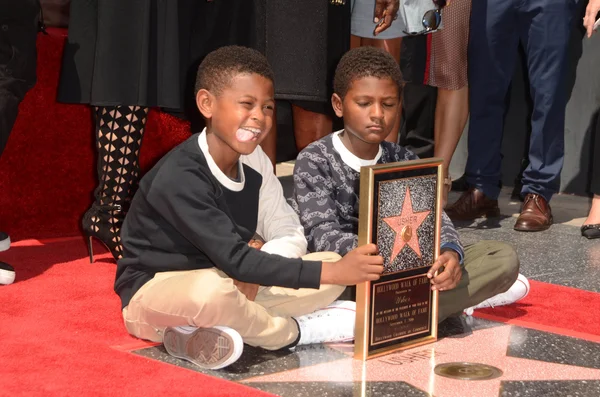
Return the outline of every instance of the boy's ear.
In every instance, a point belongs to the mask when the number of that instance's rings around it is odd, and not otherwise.
[[[213,108],[215,98],[209,91],[205,89],[200,89],[196,95],[196,103],[197,107],[201,113],[205,118],[212,118]]]
[[[341,98],[338,94],[334,93],[331,98],[332,106],[336,116],[340,118],[343,117],[343,102]]]

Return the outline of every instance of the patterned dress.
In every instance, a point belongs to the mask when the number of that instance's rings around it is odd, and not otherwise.
[[[339,137],[339,132],[335,132],[307,146],[298,156],[294,170],[294,192],[290,203],[298,214],[306,235],[309,252],[334,251],[342,256],[358,246],[358,230],[360,165],[368,165],[369,160],[361,160],[346,149]],[[371,163],[386,163],[419,159],[416,155],[401,146],[387,142],[381,142],[378,156]],[[443,212],[441,234],[441,247],[455,250],[463,258],[463,249],[459,240],[459,236],[448,216]]]
[[[431,49],[428,68],[430,69],[426,78],[425,84],[432,86],[449,90],[457,90],[463,88],[468,84],[467,75],[467,53],[469,37],[469,31],[471,8],[471,0],[453,0],[450,4],[444,8],[442,16],[443,20],[443,29],[435,33],[431,34]]]

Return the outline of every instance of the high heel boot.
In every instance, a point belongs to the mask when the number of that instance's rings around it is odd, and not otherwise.
[[[139,164],[139,154],[148,112],[148,108],[136,106],[118,106],[114,107],[94,107],[96,138],[96,147],[98,155],[97,168],[99,184],[94,192],[95,201],[84,215],[82,221],[83,232],[87,240],[90,262],[94,262],[92,239],[95,238],[104,244],[116,260],[122,257],[122,248],[120,234],[121,227],[126,211],[138,185],[140,169]]]

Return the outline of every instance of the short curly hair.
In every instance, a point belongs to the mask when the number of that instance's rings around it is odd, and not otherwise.
[[[274,74],[265,56],[258,51],[250,48],[239,46],[224,46],[208,54],[201,63],[198,68],[195,85],[195,95],[200,89],[205,89],[216,95],[220,94],[223,89],[229,84],[232,78],[239,74],[250,74],[254,73],[264,77],[274,82]]]
[[[378,48],[365,46],[353,49],[347,52],[341,59],[336,68],[334,79],[334,92],[343,99],[349,90],[351,85],[354,80],[366,77],[390,78],[398,85],[398,95],[400,98],[403,87],[403,81],[401,72],[397,61],[388,52]]]

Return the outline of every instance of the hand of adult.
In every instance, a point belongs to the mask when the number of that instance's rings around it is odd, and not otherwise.
[[[598,13],[600,10],[600,0],[590,0],[586,9],[585,16],[583,20],[583,24],[586,29],[588,38],[592,36],[593,32],[594,32],[593,27],[596,21]]]
[[[375,6],[374,21],[377,25],[374,31],[375,36],[384,31],[391,26],[392,22],[397,18],[399,7],[399,0],[375,0]]]

